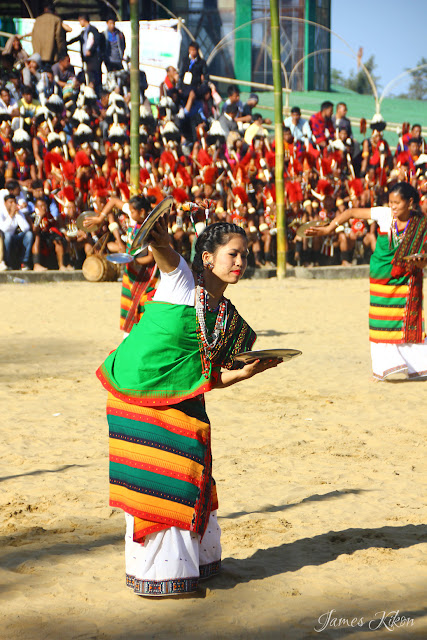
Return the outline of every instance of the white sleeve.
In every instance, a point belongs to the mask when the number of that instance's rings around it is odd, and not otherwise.
[[[392,215],[390,207],[372,207],[371,210],[371,219],[377,222],[379,226],[380,231],[384,233],[388,232],[390,228],[392,220]]]
[[[185,261],[181,255],[178,267],[173,271],[168,274],[161,272],[161,279],[157,290],[153,298],[154,301],[185,305],[194,307],[195,301],[195,286],[193,274]]]
[[[124,205],[123,203],[122,212],[123,212],[130,217],[130,207],[129,203],[125,203]]]

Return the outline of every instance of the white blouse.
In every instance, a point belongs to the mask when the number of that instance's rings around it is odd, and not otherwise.
[[[153,299],[155,301],[166,302],[173,304],[180,304],[195,307],[195,285],[193,273],[181,255],[180,260],[176,269],[169,273],[161,272],[161,280]]]

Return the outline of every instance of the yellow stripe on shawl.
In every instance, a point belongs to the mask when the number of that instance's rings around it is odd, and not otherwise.
[[[371,329],[369,332],[370,339],[375,340],[379,342],[384,342],[401,341],[403,337],[403,330],[398,331],[394,331],[374,330]]]
[[[156,517],[155,522],[161,522],[162,518],[167,520],[178,521],[190,525],[194,512],[194,508],[163,498],[159,498],[133,491],[123,486],[110,484],[110,501],[116,502],[127,506],[135,511],[146,512]]]
[[[372,283],[371,282],[370,287],[371,293],[384,293],[388,294],[392,293],[395,297],[405,297],[408,293],[409,289],[409,285],[395,285],[397,286]]]
[[[209,423],[202,422],[196,418],[185,415],[185,419],[182,418],[182,412],[176,409],[166,407],[162,410],[136,405],[132,405],[117,398],[110,393],[108,395],[107,408],[116,410],[118,416],[122,412],[129,416],[130,411],[137,416],[137,420],[144,416],[157,419],[162,422],[168,424],[172,427],[178,428],[190,434],[197,434],[198,438],[208,436],[210,427]]]
[[[398,319],[402,319],[405,312],[405,308],[393,307],[383,307],[369,306],[369,312],[370,316],[374,316],[377,318],[381,318],[388,319],[391,317]]]

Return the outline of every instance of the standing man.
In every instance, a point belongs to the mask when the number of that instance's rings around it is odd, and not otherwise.
[[[101,35],[97,29],[91,24],[87,13],[80,13],[78,19],[82,29],[80,35],[67,42],[70,44],[79,41],[81,50],[82,63],[87,72],[89,81],[93,81],[95,86],[95,90],[98,95],[101,87],[101,66],[103,58]]]
[[[104,61],[108,72],[117,71],[123,68],[122,62],[126,45],[125,41],[125,37],[123,33],[115,27],[115,20],[110,18],[107,22],[107,28],[102,35],[105,41],[104,44]]]
[[[329,139],[333,139],[335,136],[335,129],[331,120],[333,112],[333,103],[329,101],[326,101],[321,104],[321,109],[310,118],[310,126],[317,145],[323,149],[328,143]]]
[[[65,32],[62,25],[62,21],[60,17],[54,14],[53,4],[48,2],[44,9],[44,12],[35,20],[32,33],[32,39],[33,53],[39,54],[43,63],[51,65],[58,60],[60,54],[63,54],[66,50],[66,45]]]
[[[188,56],[182,62],[179,74],[179,80],[178,87],[182,92],[185,99],[188,99],[191,90],[195,91],[196,97],[199,97],[199,90],[200,86],[209,82],[209,76],[206,62],[199,54],[199,47],[197,43],[193,41],[190,44],[188,48]]]

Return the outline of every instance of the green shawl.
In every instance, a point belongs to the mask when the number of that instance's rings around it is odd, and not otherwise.
[[[251,349],[256,338],[255,334],[238,313],[233,305],[228,301],[226,326],[220,337],[208,361],[204,356],[195,308],[185,305],[178,305],[153,301],[146,303],[144,315],[125,340],[107,358],[98,370],[97,375],[104,387],[115,396],[131,403],[146,406],[174,404],[208,391],[212,388],[221,367],[230,369],[235,366],[234,357],[237,353]],[[216,313],[207,312],[206,317],[207,332],[211,333],[215,325]]]

